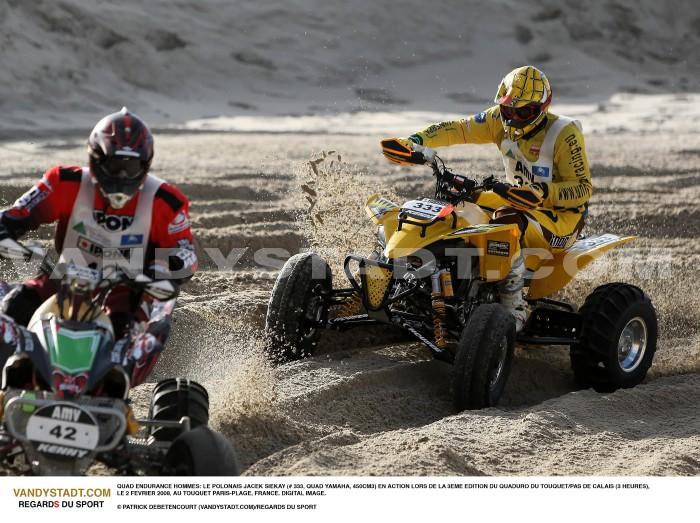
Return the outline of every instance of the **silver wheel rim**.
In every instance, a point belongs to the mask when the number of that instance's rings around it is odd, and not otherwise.
[[[626,324],[621,333],[618,343],[618,360],[620,368],[625,372],[632,372],[638,367],[642,360],[646,351],[647,343],[647,329],[645,321],[639,317],[635,317]]]
[[[501,340],[497,349],[498,359],[497,365],[493,367],[491,375],[490,384],[490,388],[492,388],[496,385],[502,374],[505,364],[507,352],[507,338],[503,337]]]
[[[323,301],[320,297],[312,298],[312,299],[306,312],[305,317],[306,321],[320,322],[323,316]],[[302,334],[302,338],[306,340],[313,338],[313,337],[317,331],[317,327],[308,327],[305,333]]]

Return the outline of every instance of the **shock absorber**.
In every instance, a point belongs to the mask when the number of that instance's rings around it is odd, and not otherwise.
[[[360,296],[357,292],[353,292],[348,301],[339,308],[337,313],[337,317],[353,316],[361,313],[362,309],[362,301]]]
[[[452,281],[452,277],[451,272],[447,269],[443,269],[440,273],[440,282],[442,287],[442,291],[444,298],[450,298],[454,297],[454,293]]]
[[[441,348],[446,347],[445,310],[445,303],[443,289],[441,282],[441,275],[442,271],[431,274],[431,284],[432,288],[431,297],[433,317],[434,337],[436,345]]]

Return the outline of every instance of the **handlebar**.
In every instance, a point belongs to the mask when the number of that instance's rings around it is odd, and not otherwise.
[[[5,238],[0,241],[0,258],[11,260],[28,262],[34,260],[41,259],[40,271],[50,276],[57,277],[64,279],[69,276],[72,282],[80,282],[87,290],[96,291],[101,295],[106,294],[119,285],[124,285],[133,290],[143,292],[159,300],[167,300],[175,298],[180,291],[175,284],[169,280],[155,280],[141,273],[134,274],[123,267],[118,265],[109,265],[100,270],[82,266],[73,263],[67,264],[62,262],[56,263],[48,257],[46,250],[37,245],[25,245],[18,241],[11,238]]]
[[[478,195],[481,191],[491,189],[495,180],[494,176],[488,177],[480,184],[475,180],[454,173],[448,170],[444,162],[439,156],[435,155],[434,160],[429,164],[431,167],[436,178],[436,183],[435,198],[448,201],[453,204],[460,203],[466,201],[473,201],[473,197]]]

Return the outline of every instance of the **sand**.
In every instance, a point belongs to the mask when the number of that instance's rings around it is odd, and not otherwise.
[[[245,254],[233,271],[216,271],[204,248],[282,247],[292,252],[313,245],[335,263],[347,252],[371,246],[372,228],[361,209],[364,196],[377,190],[401,198],[430,192],[428,169],[396,167],[383,163],[374,138],[330,135],[284,136],[207,133],[159,136],[154,173],[171,179],[193,198],[192,215],[204,268],[182,292],[172,339],[153,379],[176,375],[202,380],[212,395],[212,423],[235,443],[248,474],[265,475],[588,474],[698,474],[700,466],[697,407],[700,396],[700,349],[697,228],[700,152],[688,147],[691,135],[592,134],[588,141],[596,190],[588,232],[638,233],[642,238],[600,260],[564,291],[563,297],[579,305],[594,287],[608,281],[627,281],[642,286],[651,296],[659,312],[661,331],[658,353],[647,382],[634,389],[604,395],[575,389],[565,349],[519,349],[501,407],[475,412],[455,413],[447,386],[451,366],[432,360],[426,349],[375,328],[343,335],[330,332],[314,358],[272,369],[261,353],[260,335],[276,268],[258,266]],[[83,158],[81,138],[60,143],[20,142],[0,144],[5,173],[0,181],[3,197],[13,198],[36,177],[47,156],[58,162]],[[476,176],[496,171],[500,163],[495,147],[475,146],[450,149],[443,156],[458,171]],[[313,178],[321,195],[314,210],[323,213],[331,231],[310,220],[301,186]],[[149,385],[135,392],[137,409],[146,413]],[[310,168],[309,159],[320,159],[316,176]]]
[[[380,2],[274,1],[262,3],[179,0],[111,3],[70,0],[22,2],[0,2],[1,55],[0,198],[8,205],[52,164],[84,162],[86,133],[99,115],[127,103],[157,128],[153,173],[174,182],[192,199],[192,216],[202,268],[180,297],[173,337],[152,379],[181,375],[203,381],[212,396],[212,425],[232,440],[248,475],[600,475],[695,475],[700,473],[700,326],[700,149],[697,145],[700,21],[694,1],[588,2],[578,11],[573,4],[542,0],[406,2],[400,14]],[[634,389],[604,395],[576,389],[565,349],[519,349],[501,406],[478,412],[455,413],[447,385],[451,366],[432,360],[427,350],[383,329],[355,331],[350,335],[327,333],[315,357],[274,369],[264,360],[260,338],[270,291],[281,261],[256,263],[253,252],[261,248],[282,249],[291,255],[306,247],[320,251],[333,264],[337,285],[343,285],[337,264],[347,252],[368,250],[374,231],[361,208],[367,195],[379,191],[399,200],[432,193],[428,169],[389,166],[379,153],[378,140],[386,135],[406,134],[443,118],[468,114],[487,106],[503,73],[526,61],[546,69],[555,88],[554,110],[583,120],[595,189],[586,233],[638,234],[640,239],[601,258],[559,296],[579,305],[598,284],[625,280],[647,290],[660,317],[659,351],[646,382]],[[445,150],[444,158],[455,171],[479,178],[502,170],[501,161],[493,145]],[[242,255],[233,270],[218,270],[210,249]],[[136,409],[145,415],[151,383],[134,390]],[[303,187],[312,181],[317,193],[312,211]],[[51,228],[42,228],[36,237],[49,240]],[[505,23],[503,12],[520,13]]]

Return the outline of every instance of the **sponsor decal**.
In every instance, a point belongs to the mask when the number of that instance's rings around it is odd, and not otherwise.
[[[11,346],[15,346],[19,341],[19,339],[16,328],[16,324],[8,317],[0,317],[0,338],[4,345]]]
[[[66,374],[55,368],[52,374],[54,389],[58,391],[59,395],[75,396],[84,392],[86,386],[88,381],[88,374],[82,373],[75,375]],[[71,411],[78,417],[82,411],[78,409],[70,409],[66,407],[57,407],[52,415],[52,418],[59,419],[66,419],[56,417],[56,413],[61,409],[67,413]],[[79,420],[76,416],[76,420],[68,419],[68,421],[75,421]],[[63,414],[67,416],[69,414]]]
[[[75,458],[80,459],[86,456],[89,451],[85,450],[67,447],[60,445],[41,443],[36,447],[37,451],[44,454],[48,454],[70,458]]]
[[[487,253],[491,255],[506,257],[510,255],[510,243],[506,242],[491,240],[487,240]]]
[[[22,349],[26,352],[34,352],[34,342],[32,336],[28,330],[25,327],[21,326],[19,328],[23,334],[22,337]]]
[[[529,182],[534,182],[534,176],[530,172],[527,166],[521,161],[517,161],[514,171],[520,174],[513,177],[518,181],[518,185],[524,185],[526,179]]]
[[[532,167],[532,171],[533,175],[542,178],[549,178],[550,176],[550,169],[549,167],[533,165]]]
[[[446,128],[450,127],[453,123],[454,122],[447,121],[446,122],[442,122],[437,124],[435,124],[427,128],[427,129],[423,132],[428,135],[433,135],[438,131],[444,128]]]
[[[486,121],[487,113],[483,111],[474,115],[474,121],[478,123],[483,123]]]
[[[175,257],[182,261],[185,268],[189,268],[195,266],[197,263],[197,259],[196,255],[193,250],[185,248],[183,249],[179,249],[171,255]]]
[[[121,260],[130,261],[134,250],[127,248],[104,248],[102,251],[102,259],[106,261],[112,260],[116,260],[117,262]]]
[[[183,248],[189,250],[194,251],[194,247],[192,243],[188,239],[185,238],[177,240],[177,245],[181,248]]]
[[[69,457],[81,457],[86,455],[88,451],[97,447],[99,440],[99,429],[96,421],[91,414],[84,410],[64,403],[45,406],[40,408],[29,418],[26,428],[27,439],[31,441],[39,452]]]
[[[576,177],[585,175],[586,171],[585,163],[583,157],[583,148],[579,145],[575,135],[573,133],[564,138],[564,140],[570,148],[570,156],[571,154],[570,162],[574,169]]]
[[[95,255],[100,255],[102,251],[102,247],[83,236],[79,236],[77,244],[79,249],[85,252]]]
[[[611,234],[604,234],[604,235],[592,237],[580,240],[577,241],[575,245],[578,249],[591,249],[619,240],[619,236]]]
[[[128,234],[121,237],[120,245],[123,246],[140,245],[143,243],[143,239],[144,235],[140,234]]]
[[[552,235],[549,241],[552,248],[564,248],[570,240],[573,235],[561,236]]]
[[[184,211],[180,211],[171,222],[168,226],[168,234],[175,234],[184,231],[190,227],[190,223],[187,215]]]
[[[132,249],[115,247],[113,248],[107,248],[90,240],[84,236],[80,236],[78,240],[78,248],[83,251],[88,253],[93,256],[105,260],[118,260],[123,259],[127,261],[131,259],[132,253]],[[141,235],[133,235],[137,237]]]
[[[108,238],[100,228],[93,227],[81,221],[72,228],[74,231],[78,232],[78,234],[90,239],[90,241],[94,242],[100,245],[106,245],[110,243],[110,241]]]
[[[421,136],[417,134],[410,135],[408,139],[413,142],[420,145],[423,145],[423,140]]]
[[[132,224],[134,220],[134,216],[116,215],[105,214],[103,210],[93,210],[93,217],[98,224],[108,231],[116,231],[128,229]]]
[[[49,191],[41,188],[37,186],[32,188],[23,195],[14,203],[14,207],[22,208],[26,210],[30,210],[37,206],[39,203],[49,196]]]
[[[112,350],[110,354],[110,359],[112,363],[117,364],[122,363],[122,355],[126,347],[129,342],[129,338],[122,338],[115,343]],[[124,365],[126,364],[126,360],[124,360]]]
[[[465,234],[480,233],[487,231],[487,230],[497,228],[503,226],[500,224],[476,224],[471,226],[465,227],[451,233],[450,232],[450,236],[457,236]]]

